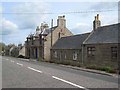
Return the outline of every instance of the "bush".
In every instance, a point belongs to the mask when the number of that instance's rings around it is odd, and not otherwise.
[[[77,67],[81,67],[83,65],[79,62],[77,62],[76,65]]]
[[[116,70],[112,69],[112,67],[104,67],[106,66],[99,68],[99,70],[104,71],[110,73],[116,73]]]
[[[37,61],[41,61],[41,58],[39,57],[38,56]]]
[[[61,64],[68,65],[71,63],[69,61],[65,61]]]
[[[88,65],[90,66],[86,66],[86,68],[91,69],[97,69],[97,66],[95,65]]]
[[[111,67],[107,66],[99,67],[95,65],[88,65],[90,66],[86,66],[86,68],[90,69],[101,70],[99,71],[104,71],[108,73],[116,73],[118,72]]]

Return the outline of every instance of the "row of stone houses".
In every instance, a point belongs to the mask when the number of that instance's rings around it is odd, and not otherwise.
[[[74,65],[82,64],[86,66],[89,65],[95,65],[99,67],[103,67],[105,66],[112,67],[116,69],[118,69],[118,29],[120,26],[120,24],[116,24],[104,26],[101,26],[101,23],[99,19],[99,16],[98,13],[96,17],[95,15],[95,20],[93,22],[93,28],[92,32],[88,33],[82,34],[66,37],[64,37],[60,39],[55,43],[51,49],[51,59],[53,62],[57,62],[71,64],[76,64]]]
[[[118,29],[120,25],[119,23],[111,25],[103,26],[101,26],[101,22],[99,19],[99,15],[98,13],[96,17],[95,15],[95,19],[93,22],[93,29],[91,32],[82,34],[74,35],[67,29],[66,24],[65,16],[58,16],[57,22],[57,26],[49,28],[47,24],[41,24],[40,28],[39,25],[36,30],[36,33],[28,36],[26,41],[25,42],[25,56],[31,58],[36,58],[41,60],[54,62],[70,64],[78,65],[82,64],[83,65],[96,65],[101,67],[102,66],[108,66],[112,67],[116,69],[118,68]]]
[[[68,29],[67,30],[65,16],[58,16],[57,22],[57,26],[56,26],[49,28],[48,24],[44,23],[42,23],[40,27],[38,26],[37,25],[36,33],[34,34],[32,34],[28,36],[26,41],[25,42],[25,56],[29,58],[34,58],[34,59],[36,58],[42,60],[49,61],[50,59],[50,49],[59,38],[68,36],[73,35]]]

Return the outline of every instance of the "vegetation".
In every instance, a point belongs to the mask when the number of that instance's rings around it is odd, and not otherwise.
[[[91,69],[97,70],[104,71],[108,73],[117,73],[117,70],[116,70],[109,66],[103,66],[99,67],[96,65],[88,65],[90,66],[86,66],[86,68]]]
[[[18,57],[19,53],[19,48],[13,44],[6,45],[2,42],[0,42],[0,54],[8,56]]]
[[[4,50],[5,52],[5,47],[6,45],[4,43],[0,42],[0,52],[1,54]]]
[[[62,65],[63,64],[66,65],[70,65],[70,61],[69,60],[63,61]]]
[[[71,61],[66,61],[68,60],[64,61],[61,62],[57,60],[52,61],[51,59],[50,63],[55,63],[59,64],[68,65],[74,66],[81,67],[89,69],[97,70],[104,71],[108,73],[117,73],[119,71],[117,70],[116,70],[109,66],[103,66],[99,67],[96,65],[88,65],[86,66],[82,64],[79,62],[75,63],[77,62]]]
[[[41,61],[41,57],[38,57],[38,61]]]
[[[13,50],[11,52],[11,56],[16,57],[20,54],[19,53],[18,47],[17,47],[13,48]]]

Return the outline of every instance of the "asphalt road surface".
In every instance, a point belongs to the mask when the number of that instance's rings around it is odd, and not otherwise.
[[[0,62],[2,61],[2,88],[80,88],[84,89],[89,88],[118,88],[118,78],[116,77],[104,75],[93,73],[77,70],[70,68],[65,67],[57,64],[42,62],[34,62],[21,60],[17,58],[7,57],[3,56]]]

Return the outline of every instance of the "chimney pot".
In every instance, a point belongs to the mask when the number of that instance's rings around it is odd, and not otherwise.
[[[97,20],[99,20],[99,14],[97,14]]]
[[[95,15],[95,21],[97,17]]]

